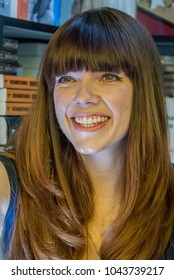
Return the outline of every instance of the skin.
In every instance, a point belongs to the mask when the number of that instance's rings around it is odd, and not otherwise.
[[[70,72],[60,77],[56,77],[56,83],[54,91],[54,100],[56,113],[58,121],[64,133],[80,154],[87,155],[99,155],[101,151],[108,151],[110,154],[116,148],[120,141],[125,135],[128,129],[130,119],[132,103],[132,98],[133,90],[131,81],[128,78],[123,72],[119,73],[95,72],[79,71],[77,72]],[[90,123],[95,117],[98,121],[98,117],[100,118],[104,117],[104,121],[88,127],[86,125],[87,122],[85,118],[87,118]],[[78,123],[83,121],[85,124],[83,127]]]

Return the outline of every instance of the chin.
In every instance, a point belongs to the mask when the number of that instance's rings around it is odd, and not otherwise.
[[[84,148],[84,146],[82,147],[83,146],[79,147],[78,145],[78,147],[74,145],[74,147],[78,153],[79,152],[81,154],[91,155],[96,153],[100,151],[99,150],[92,147],[85,146]]]
[[[84,154],[89,155],[96,153],[97,152],[92,149],[84,147],[86,148],[78,148],[78,150],[75,146],[75,148],[77,151],[78,152],[81,154],[86,155]]]

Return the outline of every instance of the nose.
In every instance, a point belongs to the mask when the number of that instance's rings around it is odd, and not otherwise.
[[[100,99],[99,95],[96,94],[94,90],[89,85],[87,86],[83,84],[80,87],[77,91],[74,98],[74,104],[78,106],[85,107],[89,107],[89,106],[98,104]]]

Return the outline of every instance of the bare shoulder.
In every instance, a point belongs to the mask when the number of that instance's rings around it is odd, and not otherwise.
[[[8,176],[6,169],[3,164],[4,163],[0,162],[0,198],[4,198],[8,199],[10,196],[10,184]]]

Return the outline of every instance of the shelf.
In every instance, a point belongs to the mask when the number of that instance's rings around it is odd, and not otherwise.
[[[149,9],[138,7],[137,14],[137,18],[151,34],[156,44],[160,54],[163,55],[170,55],[174,56],[174,24],[161,17],[160,16],[149,11]]]
[[[168,41],[160,42],[157,38],[156,40],[154,39],[158,50],[160,54],[161,55],[174,56],[174,42],[166,42]]]
[[[22,39],[31,40],[44,41],[48,41],[52,35],[56,30],[58,27],[50,25],[43,24],[35,22],[13,18],[8,17],[0,15],[0,49],[2,46],[2,38],[4,37],[11,38],[15,38],[19,40],[24,40]]]
[[[161,55],[174,56],[174,36],[155,35],[153,35],[153,38],[155,42],[157,47],[160,54]]]

